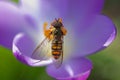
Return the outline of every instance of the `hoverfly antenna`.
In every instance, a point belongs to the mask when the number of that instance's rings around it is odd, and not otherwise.
[[[58,21],[62,21],[62,18],[58,18]]]
[[[55,18],[55,22],[56,20],[58,22],[57,18]]]
[[[62,23],[62,18],[58,18],[58,21]]]
[[[62,18],[58,18],[58,22],[60,19]]]

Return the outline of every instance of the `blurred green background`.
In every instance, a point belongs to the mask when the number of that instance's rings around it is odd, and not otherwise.
[[[92,61],[94,66],[91,74],[88,80],[120,80],[120,0],[106,0],[105,3],[102,13],[110,17],[113,21],[117,27],[118,35],[117,33],[117,38],[115,40],[109,47],[102,51],[97,53],[98,54],[93,55],[89,57]],[[53,80],[52,78],[48,76],[46,72],[44,67],[30,67],[23,64],[16,60],[11,51],[6,49],[2,47],[0,47],[0,80]],[[19,1],[17,0],[11,0],[17,2]]]

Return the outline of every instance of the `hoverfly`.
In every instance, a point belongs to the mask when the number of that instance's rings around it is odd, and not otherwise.
[[[49,29],[46,29],[47,25],[47,23],[44,23],[43,27],[45,39],[41,42],[33,52],[32,54],[32,58],[34,58],[40,60],[40,61],[48,59],[51,57],[53,60],[56,68],[60,67],[62,63],[63,59],[63,38],[65,34],[66,36],[67,31],[64,27],[62,21],[62,19],[60,18],[56,19],[51,23],[51,25]]]

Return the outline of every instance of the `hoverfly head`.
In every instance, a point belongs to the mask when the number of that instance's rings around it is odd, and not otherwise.
[[[55,19],[51,24],[53,27],[58,28],[62,27],[63,26],[62,22],[60,18],[56,19],[55,17]]]

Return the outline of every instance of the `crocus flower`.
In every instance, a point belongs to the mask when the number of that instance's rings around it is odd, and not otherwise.
[[[96,53],[98,51],[102,50],[108,46],[114,40],[116,33],[115,25],[113,23],[107,16],[103,15],[100,14],[101,10],[103,6],[104,0],[20,0],[20,3],[17,5],[13,3],[5,1],[0,1],[0,44],[3,46],[12,50],[15,57],[21,62],[30,66],[47,66],[46,70],[49,75],[56,79],[63,80],[86,80],[88,77],[91,71],[92,67],[92,63],[88,58],[87,60],[86,56]],[[51,59],[40,61],[31,57],[33,51],[36,47],[43,39],[44,37],[42,29],[43,27],[43,23],[46,22],[50,23],[56,18],[61,18],[63,19],[63,23],[68,32],[66,36],[65,35],[64,46],[64,60],[62,65],[60,68],[56,68],[52,65],[53,61]]]

